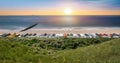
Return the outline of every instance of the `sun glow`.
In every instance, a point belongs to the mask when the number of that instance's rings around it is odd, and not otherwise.
[[[71,15],[72,13],[72,9],[68,7],[67,9],[66,7],[64,11],[65,15]]]

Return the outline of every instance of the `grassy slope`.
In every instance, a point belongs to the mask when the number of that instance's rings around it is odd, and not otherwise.
[[[64,51],[59,54],[55,54],[60,56],[57,58],[61,58],[60,57],[64,60],[62,63],[119,63],[120,61],[120,39],[114,39],[116,40],[112,40],[101,44],[88,46],[89,47],[82,47],[75,50],[70,50]]]
[[[46,55],[40,54],[33,52],[33,49],[21,44],[17,42],[9,42],[9,40],[0,40],[0,63],[119,63],[120,61],[120,39],[116,39],[103,43],[97,45],[93,45],[85,47],[80,47],[76,49],[72,50],[63,50],[51,55]]]
[[[37,63],[38,61],[38,57],[39,56],[35,55],[36,54],[32,52],[32,49],[28,48],[28,47],[21,44],[17,42],[10,42],[10,40],[5,39],[7,40],[4,39],[2,39],[4,40],[0,40],[0,63],[25,63],[32,62]]]

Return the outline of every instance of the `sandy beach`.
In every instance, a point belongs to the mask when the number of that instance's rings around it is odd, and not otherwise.
[[[46,33],[105,33],[109,34],[114,33],[120,33],[120,28],[64,28],[56,29],[58,28],[54,29],[56,28],[52,29],[31,29],[24,32],[19,32],[19,30],[0,30],[0,34],[7,33],[15,33],[19,34],[30,33],[35,33],[39,34]]]

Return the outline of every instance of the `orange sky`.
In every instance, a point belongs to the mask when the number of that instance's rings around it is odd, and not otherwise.
[[[70,8],[72,11],[73,12],[69,14],[72,15],[120,15],[120,0],[0,0],[0,15],[66,15],[66,13],[64,12],[66,8]]]
[[[0,11],[0,15],[65,15],[64,11],[56,11],[58,10],[52,11],[54,10],[50,11],[28,11],[22,10],[24,11],[19,11],[15,10],[17,11]],[[120,11],[118,10],[106,10],[92,11],[85,11],[87,10],[83,11],[84,10],[80,11],[74,11],[70,14],[73,15],[120,15]]]

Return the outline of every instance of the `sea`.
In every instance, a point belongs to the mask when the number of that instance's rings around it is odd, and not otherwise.
[[[113,15],[106,16],[108,15],[102,16],[103,15],[99,16],[94,16],[96,15],[92,16],[93,15],[85,16],[80,16],[82,15],[78,16],[37,16],[31,15],[33,16],[0,16],[0,30],[9,30],[13,31],[14,30],[21,30],[30,26],[37,23],[38,25],[32,28],[33,29],[54,29],[69,28],[75,29],[84,28],[88,28],[86,29],[91,28],[115,28],[120,29],[120,15],[112,16]]]

